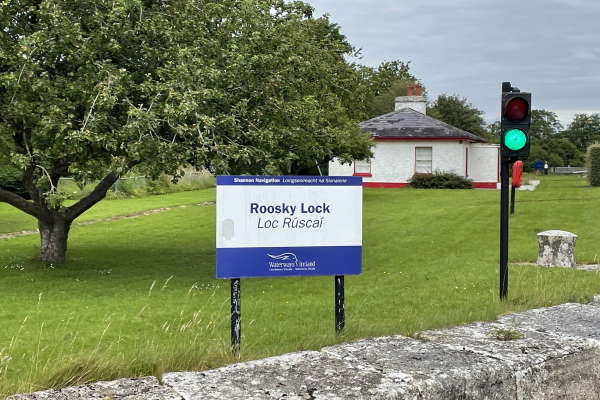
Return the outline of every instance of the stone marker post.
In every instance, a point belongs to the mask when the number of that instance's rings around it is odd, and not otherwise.
[[[547,266],[576,267],[574,252],[577,235],[569,232],[558,230],[549,230],[537,234],[539,249],[537,265]]]

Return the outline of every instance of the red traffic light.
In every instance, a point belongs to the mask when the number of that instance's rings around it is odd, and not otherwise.
[[[529,112],[529,104],[526,100],[521,97],[515,97],[510,100],[505,104],[504,111],[504,117],[512,122],[518,122],[524,120],[528,116]]]

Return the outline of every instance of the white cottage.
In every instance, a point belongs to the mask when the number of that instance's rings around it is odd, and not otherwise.
[[[364,121],[360,125],[363,130],[371,133],[375,142],[373,149],[373,157],[369,160],[358,160],[349,165],[340,163],[335,159],[329,163],[329,176],[362,176],[365,187],[399,188],[407,186],[410,179],[415,173],[431,173],[435,171],[452,172],[472,180],[476,188],[497,188],[499,180],[499,145],[487,143],[485,139],[430,117],[426,115],[426,100],[421,94],[421,87],[417,86],[409,89],[409,96],[397,97],[395,101],[395,111]]]

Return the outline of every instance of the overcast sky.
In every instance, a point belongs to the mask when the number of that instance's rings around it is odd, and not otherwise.
[[[382,62],[397,59],[411,62],[411,71],[427,88],[430,100],[442,93],[453,94],[465,97],[477,108],[485,112],[488,123],[499,119],[501,81],[510,81],[522,90],[532,92],[533,108],[541,108],[556,112],[566,125],[575,113],[600,113],[600,0],[330,0],[307,0],[319,14],[329,13],[332,21],[341,26],[342,31],[353,45],[362,49],[362,65],[377,66]]]

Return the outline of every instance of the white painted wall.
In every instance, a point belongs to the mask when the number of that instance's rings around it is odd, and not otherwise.
[[[414,160],[413,147],[409,146],[407,142],[398,142],[391,141],[387,142],[375,142],[373,149],[374,156],[371,160],[371,167],[372,177],[365,177],[362,181],[369,182],[375,182],[398,183],[405,182],[406,171],[413,168]]]
[[[377,141],[372,149],[374,155],[371,161],[371,169],[372,177],[365,177],[362,181],[369,182],[404,183],[408,181],[415,172],[415,147],[432,147],[432,165],[433,171],[453,172],[464,177],[465,167],[465,149],[468,144],[451,141],[446,142],[434,141]],[[345,176],[354,174],[354,165],[343,165],[334,159],[329,166],[329,174]]]
[[[352,176],[354,172],[354,168],[353,164],[341,164],[338,159],[334,159],[329,162],[329,166],[328,175],[331,176]]]
[[[382,182],[401,183],[408,182],[415,172],[415,147],[432,147],[432,167],[433,171],[440,171],[453,172],[458,174],[464,176],[464,145],[458,142],[422,141],[383,141],[376,143],[373,150],[374,156],[372,160],[372,177],[363,179],[367,182]]]
[[[468,178],[476,182],[498,182],[498,158],[499,144],[485,144],[451,141],[380,141],[375,143],[373,150],[374,156],[371,160],[371,177],[364,177],[363,182],[394,183],[407,183],[415,172],[415,147],[432,147],[432,167],[434,171],[452,172],[464,177],[467,170]],[[335,160],[329,163],[329,175],[348,176],[354,174],[354,165],[343,165]]]
[[[499,164],[499,144],[487,144],[475,143],[470,146],[471,148],[469,152],[469,178],[476,182],[498,182]]]

